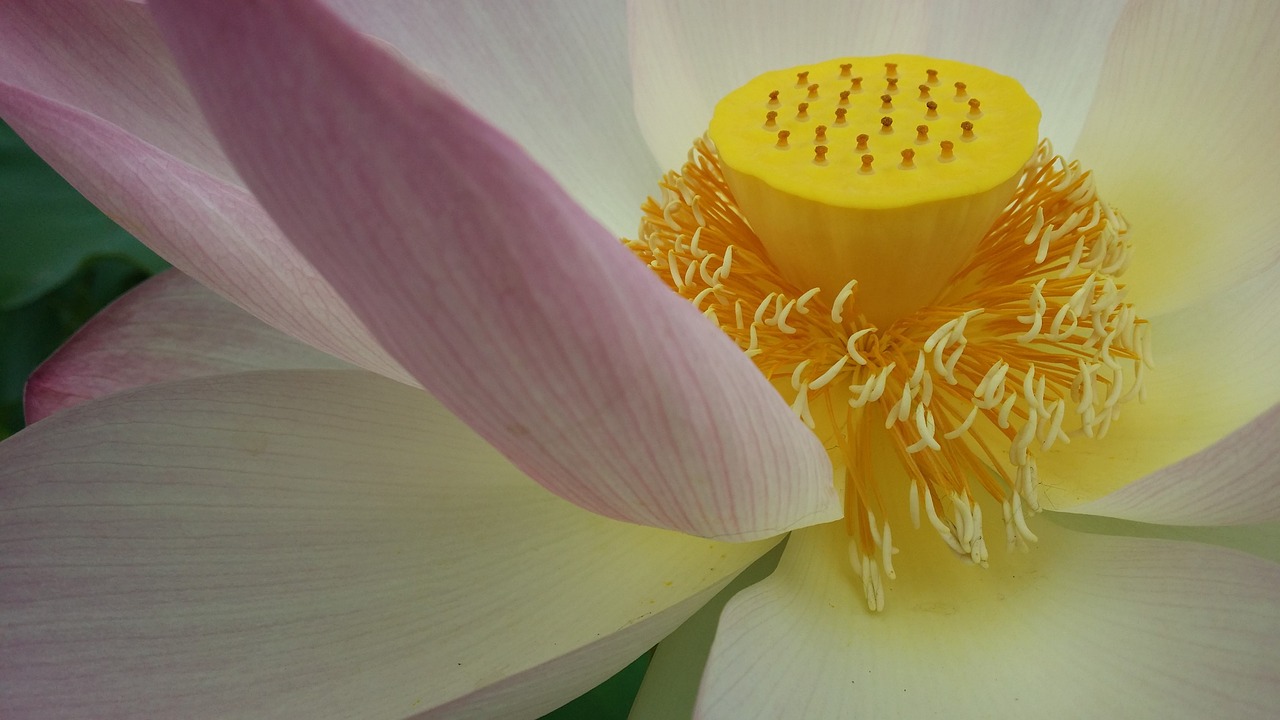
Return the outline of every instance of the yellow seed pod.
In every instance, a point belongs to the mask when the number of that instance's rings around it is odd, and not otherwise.
[[[882,325],[927,303],[964,260],[1010,198],[1020,172],[1037,147],[1040,109],[1016,80],[978,66],[915,55],[840,58],[761,74],[718,102],[708,130],[736,200],[782,272],[801,288],[817,286],[832,294],[856,277],[869,319]],[[793,141],[779,145],[778,132],[786,130]],[[815,145],[827,147],[818,162]],[[910,270],[909,285],[897,269]],[[814,128],[825,125],[820,142]]]

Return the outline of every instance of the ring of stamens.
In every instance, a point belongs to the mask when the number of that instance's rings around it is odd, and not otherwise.
[[[1149,324],[1137,314],[1118,281],[1132,257],[1124,219],[1097,195],[1091,174],[1055,155],[1045,140],[1023,170],[1012,200],[935,302],[882,328],[872,327],[860,311],[854,278],[835,294],[794,286],[780,275],[734,202],[714,147],[701,138],[680,171],[667,172],[660,184],[661,197],[646,200],[636,239],[623,241],[669,285],[720,327],[791,400],[792,410],[812,429],[820,424],[835,465],[844,467],[844,503],[854,571],[861,576],[869,609],[884,607],[883,577],[894,578],[892,534],[884,504],[904,495],[916,528],[923,517],[949,548],[976,564],[986,565],[988,556],[982,511],[974,496],[980,487],[1002,507],[1006,543],[1021,547],[1036,540],[1026,517],[1039,511],[1036,456],[1063,442],[1106,435],[1122,404],[1144,395],[1144,373],[1151,365]],[[906,486],[890,488],[870,470],[867,448],[873,432],[885,433],[903,469]]]

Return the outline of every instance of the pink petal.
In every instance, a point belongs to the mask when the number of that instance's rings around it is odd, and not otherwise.
[[[987,570],[956,559],[929,530],[894,532],[903,550],[893,561],[899,578],[886,588],[886,610],[878,615],[867,612],[860,581],[850,573],[844,529],[835,525],[793,532],[776,574],[734,597],[724,611],[702,683],[695,718],[921,718],[1108,717],[1145,718],[1270,717],[1280,695],[1280,566],[1237,551],[1191,543],[1079,534],[1041,522],[1035,528],[1041,543],[1027,554],[994,552]]]
[[[682,162],[692,139],[704,133],[715,103],[727,93],[761,72],[832,58],[908,52],[980,64],[1019,79],[1044,110],[1041,132],[1067,152],[1079,133],[1100,71],[1107,38],[1124,3],[1119,0],[1094,0],[1066,3],[1028,3],[1022,0],[1000,0],[976,5],[967,2],[813,0],[781,6],[772,0],[736,0],[731,6],[688,0],[633,0],[630,4],[632,68],[639,124],[658,161],[671,168]]]
[[[179,272],[170,271],[146,281],[98,314],[31,375],[25,387],[26,420],[29,425],[51,414],[80,403],[136,387],[189,378],[266,369],[342,369],[350,366],[276,331]]]
[[[662,174],[639,132],[632,106],[625,7],[619,2],[488,0],[481,2],[441,2],[389,3],[360,0],[325,0],[353,27],[386,41],[505,134],[517,141],[574,199],[617,236],[636,232],[638,202],[656,191],[655,181]]]
[[[268,4],[217,1],[153,4],[162,28],[235,166],[301,251],[332,284],[398,362],[446,405],[539,482],[578,505],[608,516],[707,536],[748,540],[839,516],[826,452],[739,349],[660,281],[556,186],[515,144],[382,48],[312,3],[296,0]]]
[[[424,393],[361,371],[247,372],[147,387],[69,409],[0,444],[0,676],[0,716],[7,718],[359,718],[536,716],[578,695],[642,653],[769,547],[769,543],[729,545],[617,522],[582,511],[535,486]]]
[[[98,116],[167,154],[191,164],[225,182],[239,182],[187,90],[144,5],[124,0],[8,0],[0,5],[0,81]]]
[[[303,341],[360,366],[395,379],[413,382],[387,355],[332,289],[280,234],[272,221],[245,188],[216,178],[91,115],[0,82],[0,114],[47,161],[102,210],[178,268],[270,324]]]
[[[1280,184],[1280,166],[1273,160],[1280,149],[1275,121],[1280,115],[1280,94],[1259,90],[1280,85],[1280,3],[1130,3],[1112,38],[1098,92],[1075,152],[1083,164],[1095,171],[1100,192],[1126,215],[1133,229],[1135,260],[1125,276],[1131,299],[1150,315],[1186,308],[1280,262],[1280,243],[1275,242],[1280,209],[1274,195]]]
[[[1094,501],[1062,509],[1067,512],[1090,515],[1099,515],[1160,524],[1209,525],[1244,524],[1280,520],[1280,408],[1279,404],[1206,449],[1161,469]]]
[[[487,0],[484,4],[422,3],[392,5],[358,0],[334,0],[330,4],[356,28],[391,43],[416,65],[446,82],[451,90],[518,141],[583,205],[616,234],[632,232],[637,201],[651,192],[660,173],[638,131],[631,107],[624,7],[616,3],[541,3],[535,6],[521,0]],[[101,117],[137,137],[228,182],[240,183],[190,96],[144,5],[126,0],[15,0],[0,5],[0,80]],[[592,123],[564,123],[564,117],[591,117]]]

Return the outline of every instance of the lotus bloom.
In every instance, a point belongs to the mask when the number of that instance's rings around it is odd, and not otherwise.
[[[634,3],[429,3],[30,0],[1,7],[0,115],[79,190],[182,271],[155,278],[104,312],[35,373],[27,386],[29,428],[0,446],[0,661],[4,717],[534,717],[588,689],[666,636],[793,529],[777,572],[729,601],[700,681],[697,717],[1265,716],[1280,698],[1280,567],[1254,555],[1204,544],[1080,533],[1026,518],[1035,507],[1175,525],[1235,525],[1276,520],[1280,246],[1275,242],[1280,11],[1269,4],[907,5],[900,3]],[[994,226],[1033,260],[1017,273],[992,259],[990,233],[961,253],[926,233],[916,254],[884,252],[855,286],[804,275],[837,272],[765,247],[814,214],[811,183],[776,210],[712,122],[715,103],[760,73],[835,58],[903,52],[957,60],[1018,78],[1044,119],[988,146],[982,117],[1023,101],[954,106],[976,118],[948,146],[911,127],[899,167],[818,134],[768,142],[804,148],[802,175],[841,161],[874,182],[1020,144]],[[1086,290],[1033,281],[975,311],[913,300],[937,254],[957,254],[939,283],[980,265],[1015,285],[1052,265],[1074,283],[1071,237],[1099,238],[1110,231]],[[819,325],[849,333],[836,348],[793,341]],[[935,92],[923,81],[919,97],[886,91],[882,113]],[[833,99],[796,78],[816,112]],[[821,389],[860,394],[823,400],[841,413],[816,412]],[[974,366],[980,349],[1008,339],[1006,351]],[[1121,413],[1104,394],[1139,389]],[[1077,166],[1033,149],[1040,135]],[[735,302],[755,292],[760,302],[734,319]],[[1054,362],[1078,338],[1068,373]],[[893,189],[879,210],[910,205]]]

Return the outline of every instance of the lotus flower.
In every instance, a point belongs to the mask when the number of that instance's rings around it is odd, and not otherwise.
[[[1280,251],[1275,239],[1280,10],[1258,4],[801,3],[575,2],[399,3],[220,0],[20,0],[0,6],[0,115],[93,202],[182,270],[152,280],[104,312],[34,374],[28,385],[29,428],[0,446],[0,664],[4,717],[532,717],[566,702],[653,646],[794,528],[777,572],[729,602],[708,659],[695,711],[698,717],[1148,717],[1266,716],[1280,698],[1280,569],[1272,561],[1214,545],[1083,533],[1042,522],[1039,548],[996,558],[986,570],[927,552],[903,553],[891,608],[868,614],[849,570],[827,453],[740,349],[616,242],[635,228],[641,201],[705,128],[714,99],[757,72],[826,56],[903,51],[974,61],[1020,78],[1039,102],[1056,148],[1084,161],[1131,223],[1140,260],[1126,277],[1153,326],[1160,371],[1106,439],[1045,458],[1040,483],[1060,511],[1176,525],[1225,526],[1276,520]]]

